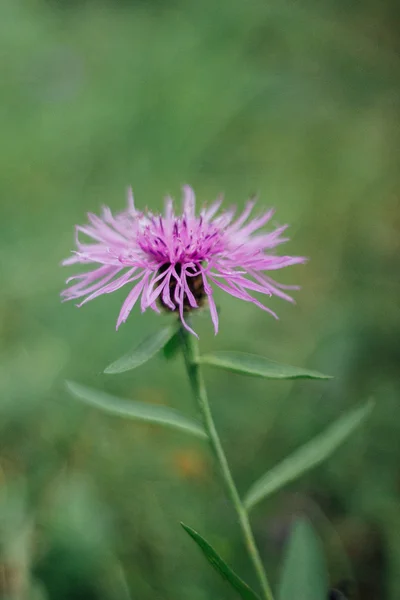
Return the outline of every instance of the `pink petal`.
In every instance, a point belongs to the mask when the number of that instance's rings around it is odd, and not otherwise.
[[[204,210],[202,214],[203,214],[204,221],[209,222],[218,211],[221,205],[223,200],[223,196],[219,196],[210,206],[209,208]]]
[[[255,199],[248,200],[246,204],[245,208],[242,213],[229,229],[230,229],[230,233],[238,230],[243,224],[247,219],[251,213],[256,203],[256,199],[254,198]]]
[[[207,280],[205,271],[202,269],[202,274],[204,289],[207,295],[208,299],[209,307],[212,320],[214,326],[215,336],[218,332],[219,318],[215,302],[213,296],[213,291]]]
[[[137,300],[145,284],[148,277],[147,273],[140,282],[134,286],[128,295],[123,304],[120,312],[118,318],[116,328],[117,330],[121,324],[121,323],[125,322]]]
[[[183,212],[187,219],[189,220],[195,217],[195,195],[193,189],[188,185],[184,185],[182,189],[184,193],[183,206]]]

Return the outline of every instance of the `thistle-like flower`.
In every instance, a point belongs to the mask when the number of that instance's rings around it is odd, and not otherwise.
[[[274,253],[276,246],[288,240],[281,236],[288,226],[280,226],[267,233],[259,233],[260,228],[267,224],[274,213],[272,209],[260,216],[249,220],[255,204],[254,198],[248,201],[243,211],[235,220],[235,208],[218,213],[222,200],[217,200],[201,210],[198,217],[195,213],[195,194],[189,186],[184,186],[183,215],[175,216],[172,198],[166,197],[164,215],[154,215],[148,210],[140,211],[135,208],[132,192],[128,191],[128,210],[113,216],[109,207],[103,207],[101,217],[88,213],[90,225],[76,227],[76,250],[70,258],[63,261],[64,266],[79,263],[94,265],[93,270],[68,278],[66,283],[76,282],[61,293],[65,300],[83,298],[78,307],[100,295],[113,292],[126,285],[133,284],[123,304],[117,320],[117,329],[127,318],[139,297],[142,313],[149,307],[158,313],[162,307],[168,311],[177,311],[184,327],[196,335],[185,320],[185,313],[200,308],[207,300],[216,334],[218,330],[218,315],[213,294],[213,285],[237,298],[254,304],[278,318],[275,313],[253,296],[254,292],[270,296],[274,295],[289,301],[294,301],[284,290],[295,290],[298,286],[285,286],[277,283],[265,273],[306,261],[304,257],[279,256]],[[87,235],[91,243],[79,241],[79,234]]]

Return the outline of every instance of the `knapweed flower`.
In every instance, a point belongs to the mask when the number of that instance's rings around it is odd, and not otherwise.
[[[164,216],[136,209],[131,190],[128,195],[128,209],[114,216],[108,207],[103,208],[101,217],[88,213],[89,225],[76,227],[76,252],[62,263],[68,265],[79,263],[91,265],[92,270],[69,278],[66,283],[76,282],[61,293],[65,300],[83,298],[78,307],[101,295],[113,292],[124,286],[131,287],[117,319],[117,329],[127,318],[139,297],[142,312],[149,308],[159,312],[160,308],[178,312],[183,325],[194,334],[185,320],[185,313],[199,308],[207,300],[216,334],[218,330],[218,315],[213,294],[214,286],[241,300],[252,303],[276,316],[272,311],[253,296],[254,292],[270,296],[274,295],[289,301],[294,301],[284,290],[298,288],[277,283],[266,274],[290,265],[306,262],[304,257],[280,256],[273,253],[276,247],[288,239],[281,236],[288,226],[280,226],[269,232],[259,232],[261,228],[269,222],[273,214],[272,209],[260,216],[249,219],[255,204],[254,198],[248,201],[243,211],[235,220],[235,208],[219,212],[222,200],[218,199],[208,207],[203,207],[198,216],[195,212],[195,194],[189,186],[184,186],[183,211],[181,215],[175,215],[172,198],[166,197]],[[83,233],[91,242],[86,244],[78,238]]]

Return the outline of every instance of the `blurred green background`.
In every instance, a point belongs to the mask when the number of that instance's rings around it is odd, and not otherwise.
[[[283,546],[294,515],[308,514],[325,545],[333,584],[350,574],[357,582],[362,600],[400,598],[400,428],[399,195],[400,105],[399,4],[393,0],[355,2],[252,0],[149,0],[5,0],[0,6],[0,183],[1,187],[0,406],[0,597],[12,600],[208,600],[235,596],[209,567],[179,525],[181,520],[203,533],[244,578],[255,585],[232,510],[215,475],[206,445],[177,432],[120,420],[79,404],[64,392],[65,377],[135,399],[172,405],[190,414],[194,409],[180,358],[168,362],[160,356],[141,369],[116,378],[101,375],[104,368],[167,318],[136,310],[117,334],[114,324],[126,290],[96,300],[77,310],[73,303],[60,304],[59,293],[72,270],[58,267],[73,247],[73,227],[103,203],[118,211],[125,206],[126,185],[132,184],[139,207],[161,208],[165,193],[179,198],[182,183],[192,183],[199,201],[210,201],[223,190],[227,203],[241,205],[254,192],[260,193],[260,208],[276,206],[276,222],[292,224],[286,252],[309,256],[311,262],[279,274],[280,281],[302,285],[295,307],[274,298],[269,304],[281,315],[277,322],[252,306],[218,294],[222,331],[215,339],[208,317],[197,319],[202,349],[238,349],[334,374],[333,382],[267,382],[209,370],[206,377],[216,420],[241,493],[258,476],[349,408],[372,396],[378,401],[371,420],[326,463],[256,508],[252,519],[258,544],[274,586],[278,579]]]

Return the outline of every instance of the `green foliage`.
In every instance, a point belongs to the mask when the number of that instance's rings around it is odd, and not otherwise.
[[[66,382],[67,390],[75,397],[95,407],[114,415],[127,418],[161,425],[179,430],[201,438],[208,438],[202,426],[198,423],[175,410],[170,407],[150,404],[131,400],[124,400],[106,393],[100,390],[96,390],[71,381]]]
[[[179,332],[175,333],[165,345],[163,349],[163,355],[166,360],[171,360],[176,357],[179,353],[181,349],[181,336]]]
[[[125,355],[108,366],[103,372],[107,374],[117,374],[137,368],[149,360],[158,352],[163,349],[166,344],[173,338],[177,331],[177,326],[176,323],[161,329],[141,342],[135,350]]]
[[[264,499],[299,477],[328,458],[364,421],[370,415],[374,403],[369,402],[345,414],[323,432],[300,448],[266,473],[252,485],[244,499],[244,504],[248,510]]]
[[[211,545],[197,532],[185,524],[181,523],[183,528],[195,542],[201,550],[206,559],[219,574],[225,580],[235,589],[243,600],[260,600],[258,595],[233,571],[217,553]]]
[[[241,352],[225,351],[220,351],[200,356],[199,363],[213,366],[235,372],[270,379],[329,379],[332,377],[314,371],[282,364],[270,360],[261,356],[254,355]]]
[[[295,522],[290,537],[283,566],[279,588],[278,600],[326,600],[328,591],[328,580],[323,549],[310,524],[307,520],[302,519]]]

